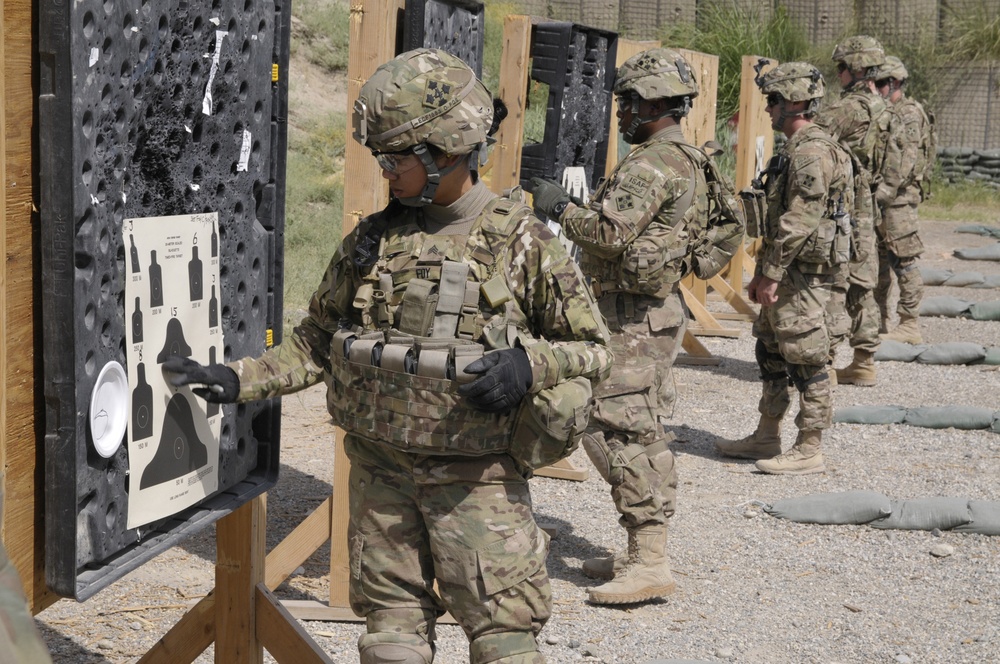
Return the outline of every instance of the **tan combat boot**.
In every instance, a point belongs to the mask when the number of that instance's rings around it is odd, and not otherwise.
[[[820,449],[822,430],[812,430],[810,431],[800,431],[795,444],[786,452],[771,459],[757,461],[755,465],[758,470],[771,474],[801,475],[825,472],[825,465],[823,455]]]
[[[715,443],[718,452],[724,456],[748,459],[769,459],[781,453],[780,425],[781,419],[767,416],[762,414],[756,430],[750,435],[738,440],[720,440]]]
[[[638,602],[671,594],[676,588],[665,553],[666,537],[666,524],[644,526],[629,529],[628,556],[625,566],[607,583],[589,590],[589,601],[598,604],[625,604]]]
[[[855,349],[852,361],[847,367],[836,370],[837,375],[836,379],[838,384],[848,384],[860,386],[872,386],[876,385],[876,371],[873,353],[859,349]]]
[[[880,335],[882,339],[891,340],[912,344],[921,344],[923,341],[917,317],[909,316],[901,316],[898,326],[891,332]]]
[[[610,580],[625,567],[627,560],[626,555],[618,555],[603,557],[586,559],[582,564],[581,568],[583,572],[587,577],[601,580]]]

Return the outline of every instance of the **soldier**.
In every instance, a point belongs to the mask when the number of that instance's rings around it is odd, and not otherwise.
[[[677,476],[664,424],[670,416],[675,398],[672,368],[687,323],[677,281],[695,268],[692,247],[712,248],[707,228],[708,194],[703,168],[707,155],[686,143],[679,125],[699,91],[688,62],[676,51],[657,47],[629,58],[617,71],[613,92],[617,95],[619,127],[625,140],[635,146],[598,187],[588,206],[577,205],[557,183],[537,178],[532,180],[535,211],[560,222],[567,237],[582,250],[581,265],[612,331],[615,361],[610,378],[595,391],[596,406],[583,445],[598,471],[611,486],[611,494],[628,537],[627,555],[585,560],[583,573],[609,582],[589,590],[590,601],[602,604],[631,603],[669,594],[676,588],[665,552],[668,519],[674,514]],[[715,229],[715,234],[742,240],[742,223]]]
[[[924,291],[922,278],[917,266],[917,260],[924,250],[918,231],[918,206],[929,192],[929,180],[936,157],[932,122],[920,103],[905,95],[904,89],[908,76],[906,68],[896,56],[887,56],[885,64],[876,72],[876,88],[889,104],[892,130],[890,134],[898,140],[888,146],[882,179],[877,192],[877,200],[881,208],[881,225],[877,227],[879,264],[878,283],[874,294],[880,310],[883,333],[888,329],[888,296],[894,272],[899,288],[897,308],[900,324],[891,332],[880,337],[917,345],[923,342],[918,322],[919,310]]]
[[[822,433],[832,422],[831,388],[827,366],[831,340],[829,309],[844,305],[851,238],[850,216],[855,198],[851,155],[813,121],[825,92],[822,74],[809,63],[791,62],[781,64],[757,78],[774,129],[783,132],[788,139],[766,169],[766,214],[755,274],[748,286],[748,297],[762,306],[753,328],[763,388],[759,406],[760,418],[756,431],[741,440],[716,442],[719,453],[731,457],[757,459],[756,468],[766,473],[800,475],[826,471],[821,445]],[[790,405],[790,383],[798,389],[800,408],[795,420],[799,432],[793,447],[781,453],[780,424]]]
[[[569,453],[585,427],[593,380],[604,377],[610,369],[609,332],[579,270],[554,234],[521,201],[493,195],[476,176],[495,122],[491,95],[465,63],[438,49],[416,49],[383,64],[363,86],[354,109],[355,139],[373,151],[394,198],[385,209],[362,220],[336,251],[305,316],[287,340],[258,357],[205,367],[185,357],[164,364],[176,386],[201,382],[197,394],[227,403],[286,395],[325,379],[329,412],[345,432],[344,447],[350,462],[350,593],[353,612],[366,619],[367,632],[358,639],[361,664],[429,664],[434,658],[435,620],[448,610],[468,634],[471,663],[533,664],[543,662],[535,639],[551,613],[551,593],[545,565],[549,539],[533,520],[527,479],[531,468]],[[558,429],[546,438],[531,427],[535,418]],[[565,449],[547,449],[556,433]]]
[[[889,129],[885,103],[875,89],[874,78],[877,68],[884,63],[885,57],[881,44],[872,37],[862,35],[849,38],[836,46],[832,58],[837,64],[838,77],[842,87],[841,98],[818,114],[815,122],[855,155],[864,171],[861,175],[870,179],[873,194],[881,170]],[[860,201],[853,221],[857,224],[845,311],[850,318],[850,344],[854,351],[852,361],[848,366],[836,371],[835,382],[862,386],[873,386],[877,383],[874,355],[879,345],[880,319],[873,292],[877,284],[878,268],[874,228],[876,210],[865,211]],[[838,336],[832,340],[832,354],[846,334]],[[832,314],[836,320],[845,314],[839,311]]]

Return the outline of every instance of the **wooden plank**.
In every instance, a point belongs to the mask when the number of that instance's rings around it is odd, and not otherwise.
[[[740,295],[732,286],[721,277],[717,275],[708,280],[708,284],[739,314],[746,316],[756,317],[757,311],[745,300]]]
[[[215,660],[219,662],[238,664],[263,664],[263,648],[257,634],[256,601],[256,586],[264,580],[266,507],[266,496],[259,496],[246,503],[219,521],[216,527],[217,544],[216,563]]]
[[[682,346],[688,355],[680,354],[674,364],[698,364],[717,365],[721,363],[721,359],[714,357],[708,349],[688,330],[686,330],[682,342]]]
[[[215,639],[215,597],[214,592],[203,598],[193,607],[144,655],[138,660],[137,664],[191,664]]]
[[[331,514],[332,497],[327,499],[305,519],[280,543],[266,556],[265,584],[268,589],[274,590],[326,542],[330,540]]]
[[[686,49],[678,49],[679,53],[686,59],[694,74],[699,90],[698,96],[693,100],[691,113],[681,121],[682,132],[692,145],[698,146],[715,139],[716,133],[718,83],[719,56]]]
[[[723,336],[728,336],[730,331],[726,331],[713,315],[698,298],[691,293],[683,283],[679,285],[680,292],[694,319],[698,325],[694,334],[706,334],[715,332]],[[736,336],[740,333],[737,329]]]
[[[617,129],[618,125],[617,118],[617,104],[612,103],[610,111],[609,136],[605,175],[610,175],[619,160],[620,142],[620,135]],[[661,46],[660,41],[639,41],[620,38],[617,43],[616,68],[632,56],[644,51]]]
[[[559,479],[578,481],[584,481],[589,478],[589,470],[576,468],[567,458],[557,463],[538,469],[533,474],[537,476]],[[563,465],[562,461],[569,462]]]
[[[311,637],[285,608],[273,597],[264,584],[258,584],[256,588],[256,632],[265,649],[281,664],[332,664],[333,660],[319,647]]]
[[[491,167],[490,187],[498,196],[508,189],[518,185],[523,144],[530,61],[530,44],[533,21],[531,17],[519,15],[507,15],[504,20],[502,53],[500,67],[498,96],[507,104],[508,114],[496,133],[496,143],[490,159]]]
[[[37,613],[59,598],[44,585],[44,517],[43,432],[44,402],[35,371],[41,333],[35,324],[36,280],[40,266],[36,263],[37,217],[32,198],[37,172],[32,155],[32,137],[34,130],[34,107],[37,90],[33,87],[32,58],[38,46],[32,42],[33,0],[5,0],[0,8],[0,180],[0,205],[3,266],[0,275],[0,376],[4,377],[0,386],[0,465],[4,470],[3,489],[5,497],[0,522],[0,537],[14,566],[18,569],[32,613]]]
[[[347,111],[350,116],[361,88],[379,66],[395,56],[397,26],[399,15],[405,4],[405,0],[363,0],[352,3],[350,12]],[[347,533],[349,511],[347,490],[350,465],[342,446],[342,431],[335,432],[333,492],[329,528],[325,529],[331,540],[330,571],[330,603],[336,606],[349,606],[348,580],[349,576]],[[388,187],[368,149],[351,139],[347,141],[345,152],[345,170],[343,234],[349,233],[361,218],[383,208],[388,203]]]

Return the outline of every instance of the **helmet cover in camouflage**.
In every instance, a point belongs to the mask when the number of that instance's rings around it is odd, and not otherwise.
[[[698,94],[698,86],[692,70],[681,54],[673,49],[663,48],[654,48],[635,55],[626,60],[617,70],[614,86],[614,94],[619,95],[631,92],[646,100],[687,96],[694,99]]]
[[[908,77],[908,72],[901,60],[895,56],[886,56],[885,63],[877,68],[874,78],[875,80],[894,79],[898,81],[905,81]]]
[[[832,57],[833,62],[844,63],[852,72],[882,65],[885,60],[885,52],[880,42],[872,37],[864,35],[857,35],[846,39],[836,45]]]
[[[819,70],[810,63],[802,62],[786,62],[778,65],[760,76],[759,84],[763,94],[779,93],[785,100],[792,102],[799,102],[822,98],[825,93],[824,80]]]
[[[493,97],[468,65],[458,58],[439,49],[420,48],[406,52],[380,66],[362,87],[354,107],[354,138],[363,145],[380,152],[399,152],[423,143],[433,145],[450,155],[468,154],[486,142],[493,117]]]

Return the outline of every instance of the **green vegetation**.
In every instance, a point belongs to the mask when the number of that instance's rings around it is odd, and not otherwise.
[[[1000,60],[1000,15],[996,14],[995,6],[991,7],[982,1],[959,12],[948,8],[945,20],[945,33],[941,42],[948,44],[947,52],[950,59],[954,62]]]
[[[331,71],[346,70],[348,61],[349,29],[349,20],[350,10],[347,2],[340,0],[296,0],[293,6],[294,15],[290,48],[293,57],[299,57]]]
[[[970,222],[989,222],[996,223],[1000,206],[1000,190],[992,188],[980,182],[970,181],[960,181],[952,183],[941,180],[934,180],[931,185],[932,197],[920,205],[920,216],[924,219]]]

